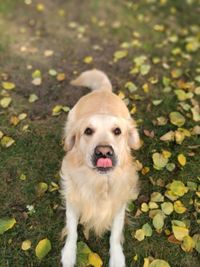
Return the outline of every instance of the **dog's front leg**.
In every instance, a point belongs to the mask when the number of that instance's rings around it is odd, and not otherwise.
[[[115,217],[113,221],[112,230],[111,228],[110,245],[110,256],[109,267],[125,267],[125,258],[123,253],[123,249],[121,243],[121,239],[123,230],[125,213],[125,206],[124,206]]]
[[[77,231],[77,227],[79,218],[78,214],[74,208],[68,203],[67,204],[66,210],[67,230],[67,237],[65,245],[62,250],[61,260],[63,267],[74,267],[76,262],[76,258],[77,242],[77,235],[78,237]]]

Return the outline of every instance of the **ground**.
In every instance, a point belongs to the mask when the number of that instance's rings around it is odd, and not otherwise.
[[[62,135],[64,123],[67,117],[67,112],[88,89],[72,87],[68,82],[86,69],[97,68],[106,72],[112,82],[114,91],[124,99],[137,123],[143,145],[134,155],[138,162],[141,187],[139,199],[130,206],[126,221],[124,250],[128,266],[142,267],[145,262],[155,259],[162,259],[168,262],[171,267],[200,267],[199,241],[188,247],[184,245],[189,238],[178,240],[172,226],[174,220],[182,221],[184,229],[189,229],[189,236],[200,240],[199,223],[198,217],[200,209],[199,199],[200,165],[199,147],[200,143],[199,130],[200,113],[199,109],[200,81],[200,2],[193,0],[171,0],[111,1],[90,0],[86,1],[76,0],[72,1],[60,0],[54,1],[40,0],[6,0],[0,2],[0,77],[1,81],[0,94],[0,201],[1,205],[0,218],[15,218],[16,223],[11,224],[9,231],[4,231],[0,221],[0,267],[45,266],[60,266],[60,253],[63,243],[61,236],[65,215],[59,191],[59,169],[64,152],[62,146]],[[100,240],[92,234],[87,241],[80,226],[79,241],[83,241],[102,258],[103,266],[108,266],[108,232]],[[41,260],[36,256],[35,249],[39,241],[46,238],[50,240],[52,249]],[[174,181],[183,181],[173,190],[169,185],[175,196],[180,202],[166,196],[166,186]],[[137,232],[147,222],[153,230],[151,237],[137,236]],[[174,211],[169,215],[164,215],[159,202],[172,202]],[[164,218],[164,225],[158,226],[151,221],[155,214],[161,214],[161,222]],[[31,240],[31,248],[26,250],[21,247],[24,240]],[[152,192],[161,192],[161,201],[152,197]],[[164,141],[159,138],[170,131],[170,138]],[[171,112],[179,112],[183,117],[179,120],[176,113],[173,120]],[[176,203],[181,205],[180,210],[176,209]],[[6,107],[5,101],[13,101]],[[145,235],[141,229],[140,234]]]

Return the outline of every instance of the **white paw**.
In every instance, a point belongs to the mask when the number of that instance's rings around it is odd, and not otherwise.
[[[121,246],[115,246],[117,247],[113,248],[112,249],[110,252],[110,256],[109,267],[124,267],[126,266],[125,261],[125,257],[123,253],[122,248]]]
[[[76,247],[72,246],[71,245],[71,244],[66,242],[66,243],[63,249],[62,248],[61,257],[61,262],[63,267],[74,267],[76,263]]]

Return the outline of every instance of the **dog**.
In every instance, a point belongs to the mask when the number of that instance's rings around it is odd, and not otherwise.
[[[66,216],[67,238],[61,254],[61,262],[64,267],[72,267],[76,265],[77,230],[77,226],[79,222],[84,225],[86,231],[93,230],[99,237],[107,230],[111,230],[110,241],[110,254],[109,267],[125,267],[125,259],[121,242],[121,238],[123,230],[126,205],[129,201],[137,198],[139,191],[137,170],[131,155],[131,149],[139,149],[141,143],[134,119],[132,119],[127,107],[120,97],[112,92],[112,86],[106,74],[99,70],[93,69],[82,73],[79,77],[70,83],[75,86],[84,86],[92,89],[92,92],[82,97],[70,111],[68,117],[64,132],[64,147],[66,154],[63,159],[61,169],[61,192],[66,205]]]

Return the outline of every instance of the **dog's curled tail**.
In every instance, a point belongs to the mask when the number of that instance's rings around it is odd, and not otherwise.
[[[101,90],[112,91],[112,87],[111,83],[109,79],[105,73],[101,71],[96,69],[92,69],[81,73],[79,77],[74,80],[71,81],[71,84],[77,86],[82,86],[87,87],[93,90]]]

